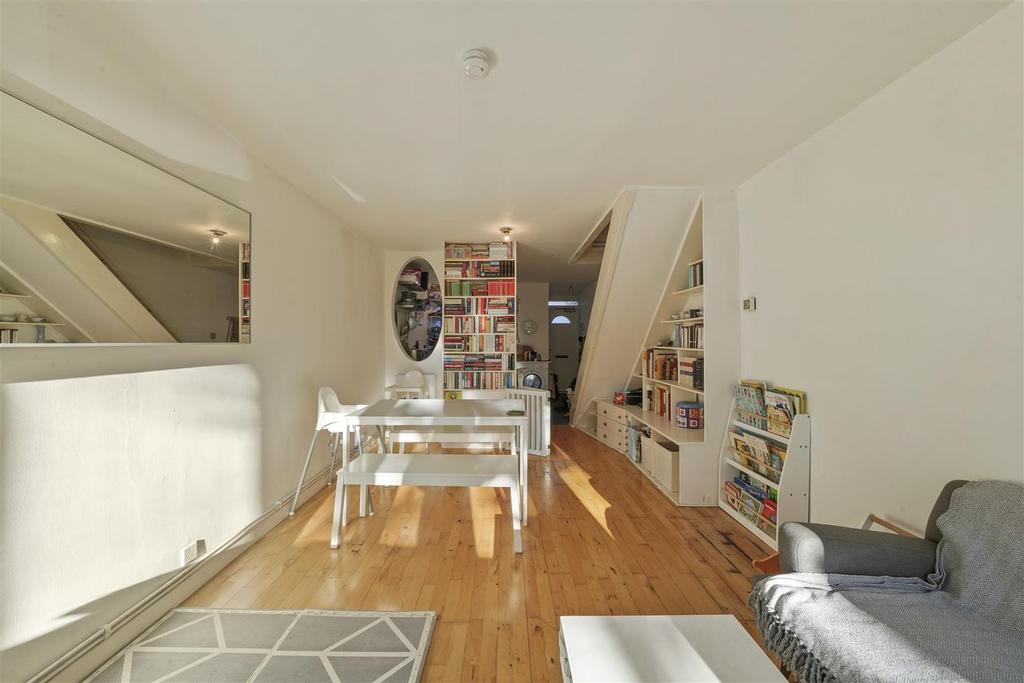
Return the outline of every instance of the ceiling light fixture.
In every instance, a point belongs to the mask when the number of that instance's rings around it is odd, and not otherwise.
[[[510,227],[503,227],[499,229],[503,236],[503,240],[508,243],[511,239],[512,228]]]
[[[216,246],[220,244],[223,237],[227,235],[226,231],[218,229],[210,229],[209,231],[211,235],[210,241],[212,245]]]
[[[490,64],[490,58],[488,54],[485,50],[477,48],[468,50],[463,54],[463,64],[465,73],[468,78],[475,80],[483,79],[489,74]]]

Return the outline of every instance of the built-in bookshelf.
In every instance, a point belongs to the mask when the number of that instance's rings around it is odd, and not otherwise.
[[[734,388],[734,398],[719,460],[719,506],[757,537],[773,548],[778,548],[778,528],[787,521],[809,521],[810,415],[806,413],[806,400],[802,392],[769,386],[762,382],[745,381]]]
[[[251,336],[252,295],[251,288],[251,245],[247,242],[239,243],[239,288],[238,341],[242,343],[251,343]]]
[[[461,390],[514,388],[516,383],[516,296],[517,292],[516,245],[514,241],[498,241],[487,243],[444,243],[444,297],[442,335],[443,353],[443,385],[446,398],[461,398]]]

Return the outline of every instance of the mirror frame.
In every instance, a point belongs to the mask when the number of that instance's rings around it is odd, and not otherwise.
[[[431,358],[442,342],[443,336],[443,293],[440,288],[441,282],[437,275],[436,271],[428,258],[421,256],[415,256],[405,260],[399,268],[394,280],[390,314],[393,333],[396,342],[407,360],[418,363],[424,362]],[[398,314],[399,309],[398,304],[401,292],[408,290],[403,290],[400,280],[402,273],[410,264],[424,266],[429,270],[430,276],[438,285],[441,295],[441,308],[438,314],[441,324],[437,340],[423,358],[419,359],[413,358],[406,346],[402,341],[399,329]]]

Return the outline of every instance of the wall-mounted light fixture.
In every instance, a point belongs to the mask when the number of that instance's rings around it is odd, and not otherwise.
[[[220,245],[223,237],[227,235],[226,231],[218,229],[210,229],[209,232],[211,234],[210,241],[211,245],[216,246]]]
[[[503,227],[499,229],[503,236],[503,240],[508,243],[511,239],[512,228],[510,227]]]

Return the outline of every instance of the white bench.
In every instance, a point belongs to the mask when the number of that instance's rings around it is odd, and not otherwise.
[[[396,427],[388,431],[387,438],[392,448],[397,447],[399,453],[404,452],[405,443],[426,443],[429,454],[429,443],[456,444],[491,444],[499,447],[503,444],[509,444],[509,450],[514,454],[516,450],[516,432],[514,427],[489,427],[484,429],[453,426],[438,426],[434,427]]]
[[[522,553],[521,526],[521,510],[517,458],[508,456],[491,455],[420,454],[376,454],[364,453],[339,470],[330,543],[332,550],[340,546],[340,528],[347,525],[347,484],[387,486],[437,486],[505,488],[509,490],[515,553]]]

